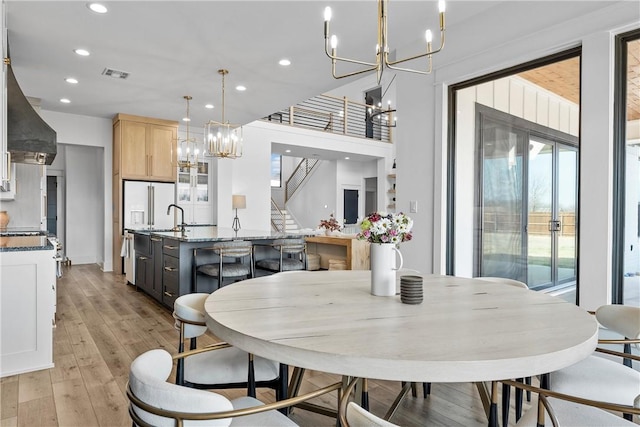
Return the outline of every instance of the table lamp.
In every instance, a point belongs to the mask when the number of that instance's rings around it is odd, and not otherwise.
[[[238,231],[241,228],[240,223],[238,216],[237,210],[246,208],[246,195],[232,195],[232,208],[235,209],[235,216],[232,227],[234,231]]]

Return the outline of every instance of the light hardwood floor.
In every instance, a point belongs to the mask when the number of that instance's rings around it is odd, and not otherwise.
[[[127,284],[123,276],[102,272],[95,264],[65,267],[63,278],[58,280],[57,308],[57,326],[54,330],[54,368],[0,379],[1,397],[1,426],[131,426],[125,389],[130,364],[137,355],[154,348],[164,348],[173,354],[176,350],[178,335],[170,312],[151,298]],[[401,425],[464,426],[486,425],[486,419],[474,385],[469,384],[433,384],[431,396],[426,399],[406,396],[392,421]],[[381,416],[400,389],[400,383],[373,380],[370,384],[371,411]],[[301,426],[335,426],[335,420],[319,415],[296,409],[291,416]],[[316,372],[307,372],[302,391],[337,381],[337,376]],[[272,390],[260,389],[258,398],[266,402],[274,401]],[[335,406],[336,396],[326,396],[316,401]],[[220,391],[231,398],[243,395],[243,390]],[[216,341],[216,337],[208,336],[200,340],[199,345],[205,345]]]

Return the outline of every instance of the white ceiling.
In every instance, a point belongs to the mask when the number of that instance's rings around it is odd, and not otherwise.
[[[185,116],[184,95],[192,95],[191,110],[192,126],[200,126],[210,119],[221,120],[221,79],[216,70],[226,67],[230,72],[226,81],[226,119],[234,123],[247,123],[346,83],[331,78],[329,59],[324,54],[323,27],[323,11],[326,4],[333,7],[332,32],[340,37],[340,54],[358,56],[364,60],[372,60],[376,36],[376,1],[359,1],[106,1],[109,13],[100,15],[90,11],[85,1],[15,1],[7,0],[7,27],[13,68],[25,95],[41,99],[41,107],[46,110],[109,118],[122,113],[177,120]],[[390,2],[390,42],[395,48],[421,41],[426,27],[437,29],[437,1],[394,1]],[[449,29],[500,2],[459,1],[448,4],[447,22]],[[107,67],[131,73],[125,81],[100,74]],[[80,47],[88,49],[92,56],[80,57],[72,51]],[[293,64],[285,69],[277,63],[282,58],[289,58]],[[71,75],[80,83],[72,86],[63,80]],[[234,89],[239,83],[249,88],[241,93]],[[60,104],[59,98],[71,99],[71,104]],[[213,103],[217,109],[206,110],[205,103]]]

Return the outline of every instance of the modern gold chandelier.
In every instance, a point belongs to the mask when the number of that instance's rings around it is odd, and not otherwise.
[[[433,50],[432,46],[433,36],[431,30],[426,30],[425,34],[426,44],[426,52],[403,59],[390,61],[389,57],[390,49],[388,43],[388,18],[387,14],[388,4],[388,0],[378,0],[378,31],[375,62],[369,62],[353,59],[339,57],[337,53],[337,47],[338,41],[336,35],[330,35],[330,22],[332,13],[330,7],[326,7],[324,13],[324,28],[325,50],[326,55],[331,59],[332,65],[332,73],[334,78],[339,79],[373,71],[376,71],[378,84],[380,83],[382,76],[385,67],[393,70],[410,72],[421,74],[429,74],[432,70],[432,55],[438,53],[443,49],[445,41],[445,4],[444,0],[439,0],[440,45],[439,49]],[[366,68],[340,75],[336,75],[336,63],[340,61],[368,66]],[[396,65],[424,57],[428,58],[427,70],[416,70],[408,68],[397,67]]]
[[[243,133],[242,126],[231,124],[225,120],[225,76],[230,72],[224,68],[217,71],[222,77],[222,118],[221,122],[211,121],[205,124],[205,148],[206,146],[205,156],[210,157],[227,158],[234,159],[242,156]]]
[[[187,104],[187,115],[182,119],[186,124],[186,137],[183,139],[178,138],[178,164],[180,168],[195,168],[198,164],[198,157],[200,150],[196,143],[196,139],[190,136],[190,101],[192,97],[188,95],[183,96]]]

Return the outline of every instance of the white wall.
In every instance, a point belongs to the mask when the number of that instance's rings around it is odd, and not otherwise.
[[[103,244],[104,240],[103,227],[104,219],[103,186],[102,165],[103,149],[99,147],[68,145],[65,150],[67,164],[66,171],[66,227],[67,231],[66,246],[66,254],[73,264],[84,264],[97,263],[104,259],[105,249]]]
[[[243,229],[260,230],[270,230],[270,199],[271,195],[270,178],[270,166],[271,144],[276,143],[301,146],[324,150],[346,152],[368,156],[374,159],[391,159],[394,145],[368,139],[347,137],[260,121],[256,121],[244,126],[244,156],[236,160],[218,159],[217,187],[218,193],[218,225],[231,227],[234,213],[231,207],[231,194],[246,194],[247,209],[238,212]],[[336,184],[331,184],[334,203]],[[379,185],[385,185],[384,180],[379,180]]]
[[[582,45],[582,107],[580,234],[579,258],[580,305],[591,310],[611,300],[611,245],[612,157],[613,31],[627,30],[639,24],[640,12],[636,2],[565,2],[561,4],[542,2],[501,2],[501,14],[491,10],[460,27],[449,27],[448,46],[434,60],[436,72],[428,77],[403,73],[396,78],[398,102],[404,114],[412,114],[398,126],[397,159],[397,197],[399,210],[406,210],[410,199],[418,199],[419,213],[412,214],[415,224],[415,239],[402,245],[407,267],[427,272],[444,272],[446,216],[446,166],[448,85],[464,81],[573,47]],[[532,9],[518,25],[508,25],[505,16],[516,15],[520,4]],[[591,10],[598,7],[602,9],[581,14],[581,10]]]
[[[336,189],[339,181],[337,179],[337,165],[336,161],[321,160],[316,166],[309,177],[302,190],[296,193],[287,204],[287,208],[293,215],[299,223],[301,228],[306,228],[317,229],[321,219],[328,219],[331,213],[341,222],[340,215],[337,205]]]
[[[76,264],[81,259],[93,260],[101,265],[104,271],[113,271],[112,245],[112,120],[108,119],[77,115],[41,110],[41,117],[56,131],[58,143],[65,144],[68,150],[71,146],[83,146],[94,147],[93,153],[100,158],[94,162],[94,169],[89,171],[82,166],[76,163],[77,159],[66,158],[65,164],[67,213],[66,246],[67,256]],[[79,226],[74,222],[69,220],[70,206],[81,206],[88,195],[71,191],[76,184],[71,182],[69,174],[77,177],[86,174],[98,180],[100,188],[92,194],[92,202],[97,205],[96,222],[86,226]],[[80,148],[78,156],[90,156]],[[71,257],[73,253],[81,254],[75,258]],[[94,245],[99,245],[101,249],[94,249]],[[86,247],[81,243],[87,241]]]
[[[41,186],[42,166],[27,164],[15,164],[16,191],[14,200],[4,200],[0,201],[0,210],[6,210],[10,217],[10,221],[8,227],[12,228],[17,227],[24,227],[36,229],[41,229]]]

